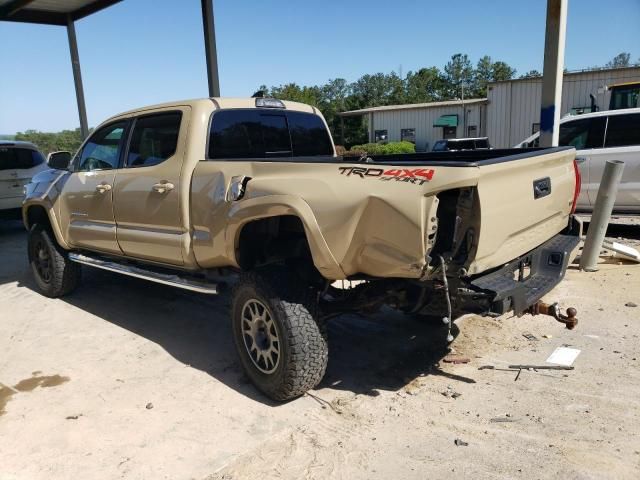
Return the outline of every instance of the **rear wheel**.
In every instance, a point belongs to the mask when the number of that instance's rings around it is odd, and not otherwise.
[[[28,245],[28,253],[29,261],[36,283],[43,294],[52,298],[60,297],[69,293],[77,287],[80,279],[80,266],[68,259],[66,252],[57,245],[50,231],[41,225],[37,224],[29,230]]]
[[[243,274],[233,292],[231,317],[235,344],[244,370],[255,386],[272,399],[284,401],[301,395],[318,384],[324,376],[328,358],[328,345],[325,327],[317,319],[316,300],[311,289],[301,286],[291,274],[284,269],[271,269],[259,273],[253,272]]]

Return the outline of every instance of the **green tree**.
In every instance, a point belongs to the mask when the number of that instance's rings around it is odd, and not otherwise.
[[[372,75],[368,74],[362,76],[352,84],[352,93],[355,102],[359,108],[363,108],[373,106],[388,105],[402,103],[404,99],[404,93],[403,82],[393,71],[391,74],[377,73]]]
[[[537,70],[534,69],[529,71],[524,74],[520,75],[519,79],[520,78],[531,78],[542,77],[542,73]]]
[[[474,71],[471,62],[466,54],[457,53],[452,56],[450,61],[445,65],[444,70],[445,88],[446,94],[449,99],[469,97],[469,89],[473,87]]]
[[[291,83],[273,87],[267,92],[271,97],[286,100],[294,101],[308,104],[318,106],[320,95],[320,88],[315,86],[307,87],[308,86],[301,87],[295,83]]]
[[[626,67],[630,66],[630,62],[631,54],[627,52],[621,52],[608,62],[605,66],[609,68],[617,68]]]
[[[490,56],[485,55],[478,60],[474,74],[472,93],[476,97],[486,97],[487,93],[487,85],[493,78],[493,63]]]
[[[350,84],[343,78],[329,80],[326,84],[319,87],[320,97],[318,107],[322,112],[332,133],[335,138],[341,138],[342,134],[342,123],[338,113],[347,110],[346,103],[351,90]]]
[[[444,89],[445,82],[441,72],[437,67],[431,67],[427,68],[423,68],[416,72],[409,71],[405,79],[405,99],[407,103],[423,103],[441,100],[445,94]]]
[[[509,80],[513,78],[516,73],[516,70],[508,65],[506,62],[498,61],[492,64],[492,81],[500,81]]]

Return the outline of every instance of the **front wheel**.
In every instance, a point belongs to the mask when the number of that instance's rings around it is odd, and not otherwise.
[[[301,395],[318,384],[324,376],[328,359],[328,347],[326,330],[318,319],[316,303],[312,290],[300,285],[291,274],[284,269],[272,269],[262,272],[243,273],[233,292],[231,315],[234,340],[244,370],[256,387],[274,400],[284,401]]]
[[[43,294],[48,297],[54,298],[63,296],[74,290],[80,281],[80,265],[68,259],[67,253],[58,246],[50,231],[41,225],[36,224],[30,229],[28,237],[28,258],[36,283]]]

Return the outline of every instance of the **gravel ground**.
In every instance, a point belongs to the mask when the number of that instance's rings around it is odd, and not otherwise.
[[[423,324],[389,311],[370,317],[342,316],[330,325],[330,363],[325,381],[308,395],[285,404],[273,404],[256,392],[241,373],[231,341],[226,296],[212,298],[86,268],[82,287],[66,299],[49,300],[37,294],[26,265],[25,234],[18,222],[3,222],[0,231],[0,479],[166,479],[443,478],[637,479],[640,475],[640,307],[625,306],[640,303],[640,266],[605,257],[598,273],[582,273],[572,264],[565,280],[546,299],[578,308],[579,327],[570,331],[548,317],[466,317],[458,321],[459,332],[453,344],[454,353],[471,359],[467,364],[444,363],[446,330],[440,325]],[[581,350],[572,371],[522,371],[516,382],[516,371],[505,368],[512,363],[543,364],[551,352],[564,344]],[[640,237],[639,223],[613,226],[609,235],[637,245]]]

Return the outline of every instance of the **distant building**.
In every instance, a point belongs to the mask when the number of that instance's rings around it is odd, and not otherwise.
[[[492,145],[496,147],[509,147],[513,146],[539,130],[542,83],[542,77],[519,79],[490,83],[488,87],[487,134]],[[562,102],[560,115],[587,113],[594,109],[599,110],[608,110],[610,94],[607,88],[610,85],[640,80],[640,67],[629,67],[627,68],[607,69],[565,73],[563,81]]]
[[[370,142],[407,140],[415,143],[417,151],[430,150],[434,142],[441,139],[488,136],[492,147],[503,148],[514,146],[539,129],[542,81],[539,77],[489,83],[487,99],[474,99],[414,104],[383,106],[343,112],[341,116],[366,116]],[[586,113],[594,110],[608,110],[610,94],[607,86],[627,82],[640,81],[640,66],[624,68],[593,70],[568,73],[564,75],[561,115]]]
[[[374,107],[340,113],[344,116],[366,116],[368,125],[370,142],[385,141],[397,141],[406,140],[414,143],[418,151],[430,150],[436,140],[448,138],[475,137],[485,135],[487,99],[471,99],[463,101],[457,100],[438,102]]]

